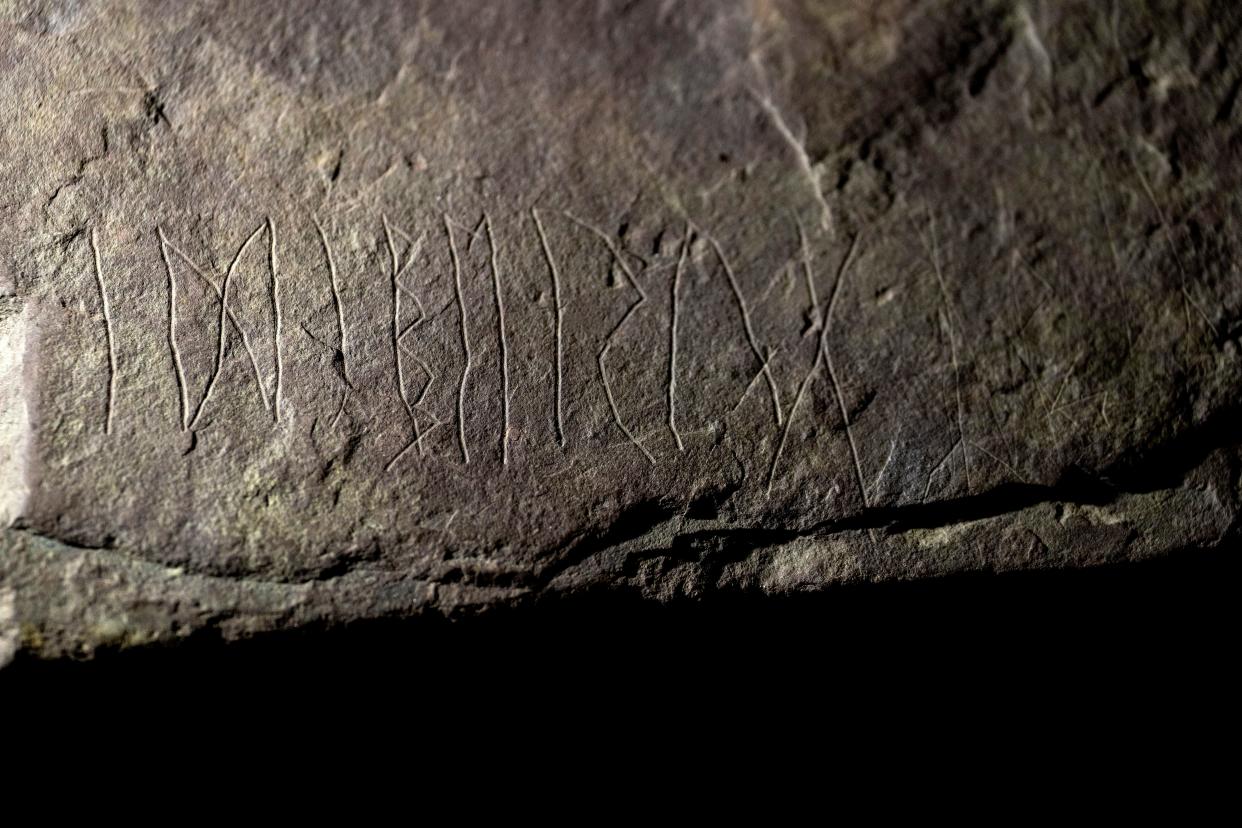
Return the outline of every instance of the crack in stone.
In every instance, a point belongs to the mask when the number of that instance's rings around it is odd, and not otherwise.
[[[948,500],[888,507],[869,507],[852,516],[824,521],[803,529],[778,529],[690,519],[681,510],[654,510],[651,504],[640,505],[635,513],[622,515],[608,529],[585,540],[562,547],[564,557],[539,572],[536,580],[541,587],[601,556],[628,549],[652,557],[671,553],[674,548],[705,539],[722,539],[735,546],[738,541],[746,555],[798,540],[821,538],[881,529],[884,537],[896,537],[913,531],[948,528],[1016,514],[1043,505],[1109,506],[1125,495],[1146,494],[1183,488],[1188,477],[1212,450],[1234,447],[1240,442],[1234,425],[1239,412],[1225,411],[1152,452],[1140,465],[1125,458],[1097,475],[1072,470],[1054,485],[1016,483],[1004,484],[986,492]],[[1235,507],[1232,523],[1222,537],[1235,533],[1242,524],[1242,516]],[[644,539],[659,543],[661,547],[641,549]],[[1131,480],[1130,486],[1121,486],[1112,481],[1123,478]]]

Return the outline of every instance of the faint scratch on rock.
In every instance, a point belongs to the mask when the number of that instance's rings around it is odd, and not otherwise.
[[[628,263],[624,259],[608,235],[601,230],[569,213],[564,213],[568,219],[592,233],[601,239],[624,274],[630,286],[637,296],[621,318],[605,338],[605,343],[597,354],[597,364],[607,400],[615,423],[631,443],[644,455],[651,465],[655,465],[655,458],[624,423],[621,417],[609,379],[605,363],[615,338],[637,310],[646,302],[647,298]]]
[[[777,426],[782,425],[784,420],[780,405],[779,392],[766,358],[759,345],[754,330],[748,306],[729,261],[717,241],[708,235],[708,240],[723,268],[739,310],[747,340],[753,355],[762,368],[762,372],[768,384]]]

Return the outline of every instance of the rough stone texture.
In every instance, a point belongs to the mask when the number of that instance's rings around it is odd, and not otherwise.
[[[739,592],[775,596],[849,583],[1134,560],[1234,546],[1238,538],[1242,280],[1238,272],[1242,11],[1234,0],[703,0],[699,2],[119,2],[0,0],[0,518],[0,663],[20,648],[49,658],[217,632],[227,637],[364,619],[448,616],[600,589],[671,602]]]

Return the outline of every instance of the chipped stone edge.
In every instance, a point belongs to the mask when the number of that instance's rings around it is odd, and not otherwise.
[[[0,299],[0,527],[10,527],[21,516],[30,493],[28,469],[30,453],[31,412],[25,389],[29,386],[27,374],[33,368],[27,364],[28,314],[21,300],[12,297]]]
[[[1226,552],[1238,533],[1238,505],[1213,483],[1197,480],[1172,489],[1123,496],[1107,506],[1046,502],[1010,513],[933,528],[909,529],[875,541],[865,529],[801,536],[752,546],[721,560],[687,560],[671,553],[680,535],[706,530],[721,532],[719,523],[673,518],[638,538],[597,550],[538,586],[503,588],[414,579],[389,570],[356,570],[332,579],[293,583],[194,574],[137,559],[119,550],[77,548],[18,529],[0,533],[0,666],[19,649],[40,658],[89,658],[101,651],[175,643],[205,632],[233,641],[269,632],[388,618],[449,617],[602,587],[627,589],[644,600],[660,602],[691,600],[724,593],[776,596],[810,593],[845,584],[895,582],[971,573],[1080,568],[1153,559],[1193,548]]]

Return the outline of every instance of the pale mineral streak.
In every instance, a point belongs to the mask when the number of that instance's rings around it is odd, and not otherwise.
[[[0,300],[0,376],[3,380],[0,384],[0,526],[9,527],[19,518],[24,509],[29,492],[27,469],[30,435],[30,416],[26,391],[27,315],[19,302],[10,299]]]

